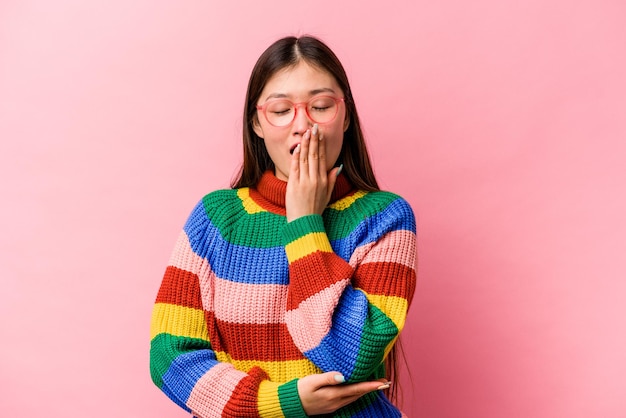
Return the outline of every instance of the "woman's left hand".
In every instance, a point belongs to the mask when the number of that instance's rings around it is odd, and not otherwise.
[[[383,378],[379,380],[361,382],[357,383],[341,384],[344,378],[339,372],[328,372],[326,373],[309,375],[299,379],[297,383],[298,392],[303,409],[307,415],[315,415],[332,413],[344,406],[349,404],[357,400],[368,393],[389,388],[390,382]]]
[[[286,213],[288,223],[300,217],[313,214],[322,214],[329,202],[337,177],[338,168],[334,168],[331,172],[327,172],[326,151],[325,143],[317,124],[312,129],[305,132],[301,142],[296,148],[293,153],[287,185],[286,198]]]

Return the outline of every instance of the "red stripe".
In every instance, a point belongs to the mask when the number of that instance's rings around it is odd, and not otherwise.
[[[162,283],[157,295],[156,303],[168,303],[191,308],[202,309],[202,301],[198,278],[196,274],[169,265],[166,269]]]
[[[231,397],[224,407],[222,412],[222,416],[233,416],[258,417],[259,414],[257,402],[259,386],[261,381],[268,379],[267,374],[261,369],[255,366],[248,372],[248,376],[242,378],[233,391]]]
[[[212,313],[206,312],[205,316],[209,327],[209,337],[214,350],[228,353],[233,360],[281,361],[305,359],[305,357],[295,345],[285,324],[236,324],[217,320]]]
[[[290,283],[287,305],[287,310],[291,310],[297,308],[301,302],[327,288],[337,282],[350,277],[353,272],[352,267],[344,260],[334,253],[317,251],[304,257],[295,261],[289,265]]]
[[[360,265],[356,270],[353,282],[354,286],[362,289],[369,294],[392,296],[398,296],[406,299],[411,298],[415,290],[416,278],[415,270],[399,263],[383,262],[374,262]]]

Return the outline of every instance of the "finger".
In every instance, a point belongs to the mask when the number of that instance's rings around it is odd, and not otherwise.
[[[346,398],[358,398],[368,393],[373,392],[380,390],[387,389],[389,386],[380,381],[376,380],[377,381],[369,381],[345,385],[338,389],[342,390],[341,397]]]
[[[392,383],[391,381],[386,381],[388,382],[381,382],[381,385],[376,389],[378,390],[382,390],[389,389],[391,387]]]
[[[297,180],[299,178],[300,166],[300,160],[301,146],[302,145],[298,144],[293,151],[290,166],[290,174],[289,178],[293,181]]]
[[[337,385],[345,382],[345,378],[344,377],[341,373],[337,372],[328,372],[320,375],[318,375],[322,378],[322,382],[323,382],[321,386],[330,385]]]
[[[310,139],[311,133],[308,129],[303,136],[300,145],[301,146],[299,156],[300,172],[300,176],[308,175],[309,173],[308,169],[309,161],[309,155]]]
[[[311,133],[310,141],[309,146],[309,173],[312,178],[318,177],[319,173],[319,125],[314,123]]]
[[[326,144],[323,140],[323,135],[321,131],[318,131],[317,140],[318,138],[318,170],[319,176],[323,179],[327,177],[326,151]]]

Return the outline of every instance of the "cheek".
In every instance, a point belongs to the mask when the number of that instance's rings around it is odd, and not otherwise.
[[[343,131],[339,131],[341,132],[337,135],[333,136],[332,138],[328,138],[326,145],[327,163],[329,167],[335,164],[337,161],[341,152],[342,147],[343,143]]]
[[[326,141],[326,145],[327,161],[330,164],[334,164],[338,158],[342,149],[344,133],[343,126],[343,120],[338,118],[332,125],[327,126],[325,130],[323,131],[324,135],[324,141]]]
[[[278,131],[270,127],[264,127],[263,131],[264,133],[264,140],[267,146],[275,146],[280,144],[285,141],[285,136],[284,132]]]

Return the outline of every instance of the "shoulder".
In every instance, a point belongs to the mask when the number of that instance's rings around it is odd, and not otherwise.
[[[340,229],[335,235],[345,235],[348,231],[364,233],[366,231],[373,232],[378,235],[394,230],[403,230],[416,231],[415,217],[411,205],[402,197],[397,194],[387,191],[381,191],[369,192],[360,190],[346,196],[330,205],[330,211],[328,215],[328,225]]]
[[[404,198],[397,194],[387,191],[378,191],[370,192],[359,190],[331,204],[330,208],[338,211],[342,211],[358,213],[360,217],[366,218],[383,214],[387,216],[392,215],[402,217],[414,218],[414,214],[411,206]]]
[[[413,213],[413,211],[409,203],[401,196],[395,193],[388,191],[377,191],[373,192],[364,192],[363,201],[379,209],[384,210],[390,207],[396,208],[396,209]]]
[[[407,229],[415,232],[416,226],[414,211],[408,201],[398,194],[388,191],[378,191],[374,192],[368,192],[363,196],[362,203],[371,208],[372,212],[369,218],[371,222],[394,229]]]
[[[214,211],[224,207],[225,205],[229,207],[234,205],[241,204],[241,201],[239,197],[239,192],[244,189],[220,189],[211,192],[203,196],[198,205],[202,205],[203,208],[207,211]]]
[[[185,230],[196,229],[206,229],[211,225],[218,227],[239,214],[243,213],[241,200],[239,196],[240,189],[219,189],[206,194],[196,203],[191,212],[185,226]]]

